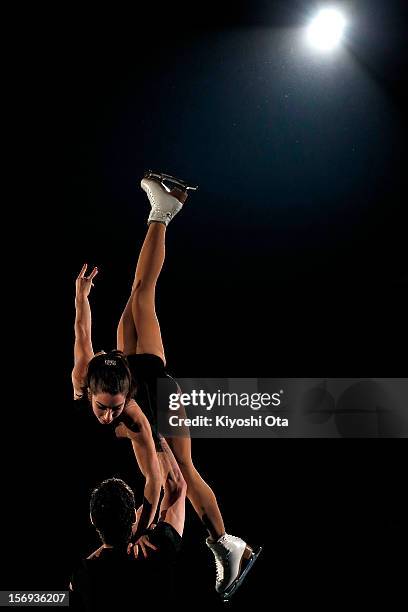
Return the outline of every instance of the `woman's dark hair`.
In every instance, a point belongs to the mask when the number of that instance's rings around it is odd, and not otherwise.
[[[122,351],[117,350],[113,350],[107,353],[99,354],[92,358],[88,365],[85,381],[82,391],[85,397],[99,393],[108,393],[112,395],[121,394],[126,395],[126,403],[133,396],[136,390],[136,386],[132,377],[126,357]]]
[[[116,478],[112,478],[102,482],[92,491],[90,502],[90,514],[94,525],[104,543],[111,546],[120,546],[128,543],[131,535],[132,526],[135,521],[135,501],[133,492],[130,488],[123,480]]]

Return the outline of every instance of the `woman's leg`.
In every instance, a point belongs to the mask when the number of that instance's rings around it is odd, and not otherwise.
[[[156,284],[165,259],[165,242],[166,226],[159,222],[151,222],[148,229],[137,263],[131,294],[118,326],[117,336],[118,340],[118,348],[126,353],[149,353],[157,355],[166,363],[160,328],[155,309],[155,294]],[[174,188],[170,193],[184,203],[187,198],[187,193]]]
[[[239,587],[247,572],[259,555],[260,547],[255,551],[244,541],[238,537],[226,534],[222,518],[215,495],[210,487],[202,478],[193,464],[191,457],[191,439],[187,436],[183,437],[166,438],[166,439],[176,458],[187,486],[187,496],[211,536],[207,540],[207,545],[214,555],[216,566],[216,591],[226,600]],[[245,560],[245,567],[241,566]]]
[[[208,531],[211,539],[216,540],[225,534],[225,529],[222,516],[214,493],[210,487],[203,479],[195,467],[192,460],[191,453],[191,438],[187,437],[167,438],[166,439],[178,463],[187,486],[187,497],[190,501],[199,517]]]
[[[138,260],[131,295],[131,305],[134,323],[137,331],[137,353],[150,353],[160,356],[165,363],[164,350],[159,323],[155,309],[155,296],[156,284],[165,259],[165,244],[166,226],[158,222],[152,222],[149,226]]]
[[[163,223],[154,222],[149,225],[147,234],[139,256],[131,296],[131,306],[135,325],[137,332],[137,353],[152,353],[160,356],[165,364],[165,358],[159,323],[155,311],[155,286],[165,259],[165,239],[166,227]],[[200,475],[193,464],[191,456],[191,439],[187,436],[176,438],[167,438],[169,445],[175,456],[187,485],[187,496],[197,513],[209,532],[211,539],[216,540],[225,533],[224,523],[213,491]],[[184,202],[188,196],[185,192],[175,189],[171,193]]]
[[[123,351],[126,355],[135,354],[137,345],[137,333],[133,318],[132,307],[132,294],[129,298],[121,317],[117,329],[117,349]]]
[[[130,297],[129,298],[118,325],[117,332],[117,348],[126,354],[145,353],[150,353],[158,355],[165,361],[164,351],[159,324],[155,310],[155,287],[165,258],[165,236],[166,228],[164,224],[153,221],[149,226],[138,260]]]

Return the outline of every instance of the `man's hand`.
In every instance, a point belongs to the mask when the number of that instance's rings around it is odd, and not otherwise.
[[[98,273],[97,267],[95,267],[90,274],[86,278],[85,274],[87,269],[88,264],[85,263],[82,268],[76,280],[76,297],[81,298],[88,297],[91,289],[94,286],[92,281]]]
[[[92,559],[97,559],[100,555],[100,554],[104,548],[103,544],[102,546],[101,546],[87,557],[87,560]]]
[[[149,539],[147,535],[143,535],[134,543],[129,543],[127,550],[128,554],[133,554],[136,559],[139,555],[139,545],[144,557],[146,560],[148,556],[148,547],[154,551],[158,551],[158,547],[152,544]],[[151,555],[151,551],[150,552]]]

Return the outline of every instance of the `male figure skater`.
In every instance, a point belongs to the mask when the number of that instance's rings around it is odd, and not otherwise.
[[[137,530],[138,514],[136,510],[134,494],[128,485],[120,479],[112,478],[104,481],[93,490],[90,501],[90,518],[102,541],[102,546],[90,555],[74,572],[70,585],[70,607],[78,610],[89,611],[107,609],[123,612],[134,610],[142,601],[155,606],[172,601],[175,565],[181,545],[185,516],[186,483],[168,445],[163,440],[163,450],[161,464],[164,481],[164,495],[160,505],[158,525],[153,525],[137,540],[137,544],[132,544],[132,536]]]

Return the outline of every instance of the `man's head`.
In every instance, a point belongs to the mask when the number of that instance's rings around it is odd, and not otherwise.
[[[111,546],[121,546],[127,544],[131,536],[132,526],[136,520],[134,494],[128,485],[120,479],[112,478],[102,482],[92,491],[90,502],[90,512],[91,520],[98,532],[104,544]]]
[[[102,424],[109,424],[120,415],[123,409],[135,391],[131,373],[125,356],[122,352],[115,350],[108,353],[102,353],[95,355],[88,365],[85,388],[90,400],[94,414]]]

